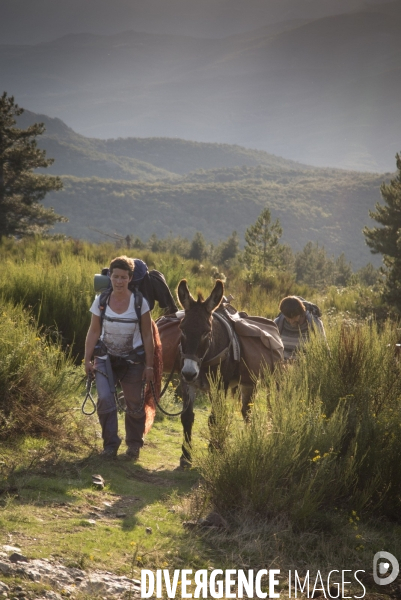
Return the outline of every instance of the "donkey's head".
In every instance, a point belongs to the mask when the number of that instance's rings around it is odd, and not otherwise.
[[[181,349],[183,361],[183,366],[181,372],[184,379],[188,382],[194,382],[199,375],[202,363],[212,344],[212,313],[219,305],[223,297],[224,289],[223,283],[218,279],[209,297],[205,301],[199,293],[198,300],[193,298],[189,291],[185,278],[179,283],[178,290],[178,297],[181,304],[185,311],[185,315],[180,325],[181,333]]]

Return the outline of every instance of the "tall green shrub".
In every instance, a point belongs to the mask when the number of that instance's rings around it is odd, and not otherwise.
[[[319,522],[322,508],[325,512],[339,508],[398,518],[401,492],[401,467],[399,458],[401,451],[401,388],[400,367],[394,355],[395,332],[389,323],[380,333],[375,325],[366,324],[349,326],[340,323],[329,331],[330,355],[322,339],[313,337],[296,363],[277,371],[258,387],[251,422],[248,426],[235,419],[228,437],[225,428],[214,427],[212,437],[215,446],[220,446],[215,438],[219,431],[225,431],[220,453],[206,453],[199,458],[199,467],[205,482],[205,489],[214,506],[225,515],[246,511],[267,518],[286,516],[300,527]],[[217,423],[221,404],[221,392],[214,390]]]
[[[74,436],[75,424],[72,397],[77,391],[79,380],[72,362],[59,346],[42,336],[32,318],[19,306],[14,306],[9,303],[2,303],[0,319],[0,438],[10,440],[16,435],[26,434],[42,436],[67,441]]]

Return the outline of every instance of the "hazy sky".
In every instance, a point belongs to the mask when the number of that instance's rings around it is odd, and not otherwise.
[[[14,95],[20,105],[33,112],[59,118],[76,131],[90,137],[106,138],[127,137],[175,137],[197,141],[236,144],[259,149],[308,164],[380,171],[393,169],[395,151],[400,150],[401,118],[399,108],[401,89],[401,1],[368,0],[0,0],[0,85],[0,89]]]
[[[5,89],[25,109],[62,120],[76,132],[92,138],[140,138],[161,137],[244,146],[263,150],[304,164],[381,172],[394,170],[394,154],[401,149],[401,114],[398,107],[401,94],[401,0],[236,0],[0,0],[0,93]],[[340,226],[336,223],[329,234],[341,240]],[[321,232],[311,231],[310,238],[318,239]],[[60,121],[54,121],[55,130],[64,128]],[[49,156],[52,156],[52,140],[49,136]]]
[[[303,17],[310,18],[350,11],[363,5],[364,0],[0,0],[0,44],[36,43],[51,40],[69,33],[91,32],[104,34],[120,32],[130,29],[155,33],[178,33],[206,37],[217,37],[250,30],[279,21]],[[384,0],[370,0],[371,4],[383,3]]]

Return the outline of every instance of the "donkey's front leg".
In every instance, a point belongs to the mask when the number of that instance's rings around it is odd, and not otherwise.
[[[191,464],[191,447],[192,429],[194,421],[194,403],[196,391],[194,386],[190,386],[183,382],[182,383],[182,389],[183,407],[186,407],[185,411],[181,414],[181,421],[183,428],[184,438],[184,442],[182,446],[182,454],[180,458],[180,466],[187,469]]]
[[[242,384],[242,382],[240,386],[241,392],[241,396],[242,406],[241,411],[243,418],[246,422],[250,422],[251,403],[252,405],[253,395],[256,387],[252,384]]]

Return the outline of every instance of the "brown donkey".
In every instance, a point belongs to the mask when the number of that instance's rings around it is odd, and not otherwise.
[[[239,360],[235,361],[233,354],[232,338],[227,328],[221,320],[213,317],[213,313],[219,306],[222,300],[224,291],[223,283],[218,279],[209,297],[205,301],[200,294],[196,301],[189,292],[186,280],[182,280],[178,287],[178,299],[186,312],[179,326],[181,333],[181,373],[183,398],[184,404],[187,408],[180,417],[183,426],[185,443],[182,447],[181,466],[189,465],[191,459],[189,450],[194,419],[194,402],[196,389],[209,390],[208,375],[216,376],[219,369],[222,384],[226,393],[229,388],[238,386],[240,382]],[[242,413],[245,419],[248,412],[254,385],[250,382],[241,385]]]
[[[192,430],[194,419],[194,404],[196,389],[209,391],[208,374],[215,378],[219,374],[221,383],[226,393],[229,388],[240,386],[242,405],[242,414],[245,420],[248,418],[251,400],[257,378],[267,369],[273,371],[277,362],[281,361],[283,356],[283,347],[276,324],[269,319],[236,314],[233,322],[229,322],[222,316],[225,311],[217,310],[223,298],[224,289],[222,281],[217,280],[209,297],[205,301],[200,294],[196,301],[189,292],[186,280],[182,280],[178,287],[178,298],[184,310],[183,318],[161,317],[157,322],[163,349],[163,361],[164,371],[170,373],[180,369],[183,404],[184,408],[181,417],[184,434],[184,441],[180,463],[182,467],[191,463],[190,449]],[[213,420],[213,410],[210,419]]]

